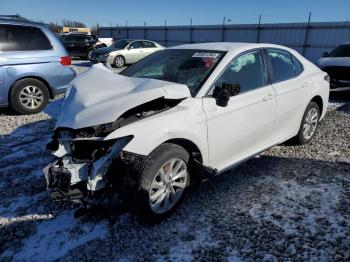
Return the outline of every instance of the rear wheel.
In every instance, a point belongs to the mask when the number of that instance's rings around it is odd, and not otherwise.
[[[133,190],[123,193],[128,195],[131,209],[146,220],[151,221],[159,221],[172,213],[180,202],[189,183],[190,178],[188,168],[189,154],[185,149],[177,145],[165,143],[154,150],[143,162],[140,166],[135,169],[133,174],[126,178],[128,185],[124,188],[129,188],[132,184]]]
[[[32,114],[39,113],[47,104],[49,100],[49,92],[45,84],[39,80],[31,78],[26,78],[28,79],[23,79],[16,82],[13,86],[11,93],[11,107],[16,111],[22,114]]]
[[[307,107],[305,111],[301,125],[298,133],[296,137],[293,139],[295,143],[301,145],[309,143],[312,139],[314,135],[318,125],[318,123],[320,116],[320,111],[319,107],[315,102],[311,101]]]
[[[125,64],[125,60],[123,56],[117,56],[116,58],[115,56],[114,62],[114,66],[118,68],[120,68],[124,66]]]

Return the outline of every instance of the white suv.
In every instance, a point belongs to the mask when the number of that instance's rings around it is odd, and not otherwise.
[[[51,193],[51,197],[57,200],[68,199],[87,204],[112,191],[112,199],[147,219],[163,219],[177,206],[190,182],[216,175],[250,158],[266,149],[290,139],[300,144],[308,143],[312,139],[319,121],[326,113],[329,91],[329,76],[293,50],[282,46],[266,44],[230,43],[205,43],[172,47],[156,53],[127,68],[119,75],[99,64],[77,78],[67,92],[55,129],[53,140],[48,147],[58,159],[44,170]]]

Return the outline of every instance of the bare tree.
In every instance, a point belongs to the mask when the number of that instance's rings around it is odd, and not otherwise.
[[[66,19],[62,20],[62,22],[63,26],[70,27],[86,27],[86,25],[84,23],[76,21],[72,21],[67,19]]]
[[[57,23],[50,22],[48,26],[51,31],[55,33],[58,33],[62,31],[62,26],[57,24]]]

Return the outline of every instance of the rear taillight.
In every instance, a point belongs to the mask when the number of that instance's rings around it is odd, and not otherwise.
[[[324,80],[330,83],[330,78],[328,74],[324,76]]]
[[[60,57],[60,63],[65,66],[67,66],[71,65],[71,58],[68,56],[63,56],[65,57]]]

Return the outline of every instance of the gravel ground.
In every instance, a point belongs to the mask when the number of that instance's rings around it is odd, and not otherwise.
[[[16,115],[10,110],[0,109],[0,261],[74,261],[78,260],[101,261],[186,261],[190,260],[209,261],[350,261],[350,165],[343,162],[350,157],[350,102],[332,104],[313,141],[309,145],[295,147],[286,145],[277,146],[231,171],[191,188],[178,210],[168,219],[157,225],[147,225],[129,213],[119,216],[81,218],[77,220],[73,218],[74,208],[68,205],[64,206],[53,205],[47,198],[45,184],[41,169],[53,159],[44,149],[51,135],[54,122],[51,117],[57,110],[60,99],[49,105],[43,113],[29,116]],[[75,67],[79,72],[86,70],[90,64],[80,60]]]

